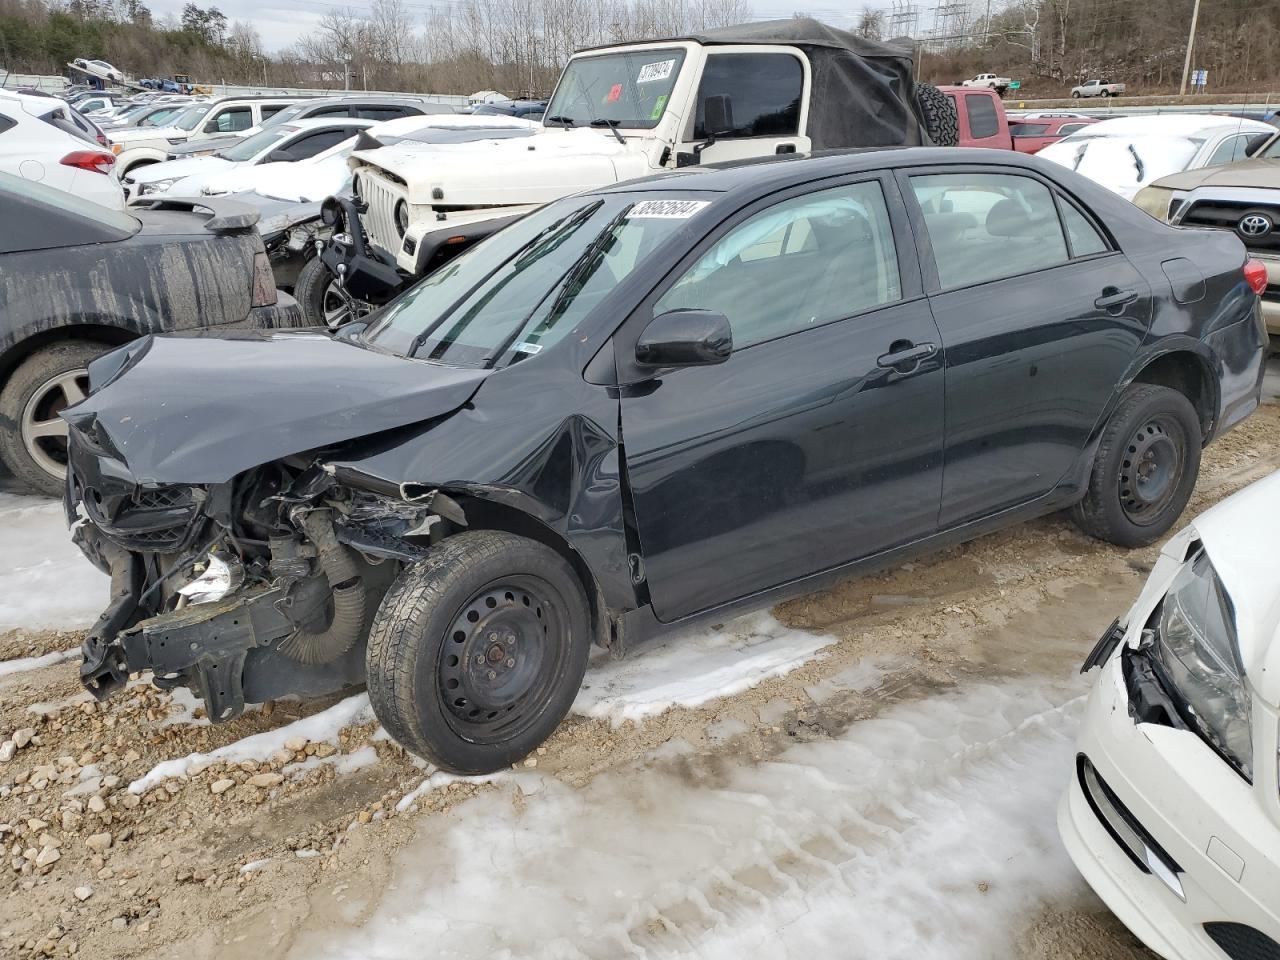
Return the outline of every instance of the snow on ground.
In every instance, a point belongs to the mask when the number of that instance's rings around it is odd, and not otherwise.
[[[674,707],[693,708],[717,698],[736,695],[754,687],[769,677],[781,676],[818,656],[821,648],[835,642],[835,638],[787,628],[766,612],[733,619],[724,625],[683,633],[642,646],[619,662],[598,656],[588,669],[582,689],[574,703],[573,712],[592,718],[608,719],[615,727],[626,720],[639,721]]]
[[[734,959],[746,956],[848,956],[851,942],[861,957],[963,960],[992,958],[994,944],[1008,944],[1041,903],[1063,903],[1085,890],[1055,837],[1054,807],[1071,771],[1071,736],[1081,703],[1080,679],[975,686],[959,693],[891,707],[834,739],[794,745],[773,760],[756,765],[731,759],[704,778],[671,760],[606,774],[577,791],[550,777],[522,771],[448,814],[420,821],[417,838],[402,850],[386,890],[322,907],[295,943],[291,956],[310,958],[399,958],[418,955],[426,942],[434,954],[458,958],[667,956]]]
[[[94,622],[107,604],[109,596],[109,578],[91,565],[70,540],[61,503],[44,498],[0,491],[0,632],[16,628],[35,629],[68,629],[87,626]]]
[[[320,712],[285,725],[238,740],[207,753],[195,753],[161,762],[129,786],[130,793],[141,794],[166,779],[180,777],[193,769],[200,770],[217,761],[238,762],[249,760],[263,762],[283,748],[287,740],[301,738],[311,742],[337,742],[339,731],[348,726],[372,721],[374,716],[366,693],[347,698]]]
[[[80,652],[79,647],[65,650],[52,652],[41,656],[13,659],[0,662],[0,677],[12,674],[41,668],[58,664],[79,656]]]

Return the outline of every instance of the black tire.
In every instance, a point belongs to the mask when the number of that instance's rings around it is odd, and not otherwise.
[[[1180,392],[1163,386],[1136,384],[1128,388],[1105,425],[1090,474],[1086,496],[1071,511],[1073,521],[1090,536],[1125,547],[1140,547],[1152,543],[1171,529],[1187,506],[1198,475],[1202,438],[1199,418],[1191,402]]]
[[[65,424],[56,417],[58,412],[79,399],[68,390],[78,391],[81,396],[87,394],[87,365],[110,348],[86,341],[66,341],[41,348],[26,358],[13,372],[0,394],[0,458],[20,482],[38,493],[57,498],[62,496],[65,479]],[[51,424],[62,429],[60,435],[35,436],[39,424]]]
[[[331,289],[336,281],[335,276],[318,256],[313,256],[301,269],[295,282],[293,294],[300,306],[304,318],[309,325],[334,328],[350,318],[350,311]]]
[[[1109,98],[1111,95],[1110,91],[1104,88],[1101,92],[1101,96],[1104,98]]]
[[[954,103],[941,91],[935,86],[917,83],[916,88],[916,97],[926,131],[934,144],[938,146],[957,146],[959,142],[959,128],[957,112]]]
[[[1081,99],[1081,94],[1077,91],[1073,91],[1071,95],[1072,99]]]
[[[582,682],[590,646],[590,614],[581,583],[568,563],[547,545],[496,530],[460,533],[439,543],[425,560],[401,573],[382,601],[372,623],[366,655],[367,685],[374,712],[387,731],[407,749],[444,770],[467,774],[494,772],[519,761],[545,740],[564,718]]]

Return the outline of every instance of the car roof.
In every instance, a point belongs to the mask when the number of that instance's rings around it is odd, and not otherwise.
[[[908,166],[978,164],[1045,171],[1044,162],[1013,151],[975,148],[931,147],[883,147],[761,157],[680,169],[589,191],[594,194],[683,190],[709,192],[767,192],[825,177]]]
[[[1245,132],[1264,132],[1275,128],[1260,121],[1203,114],[1163,114],[1118,117],[1107,119],[1091,125],[1088,132],[1090,136],[1135,136],[1158,135],[1173,137],[1183,137],[1207,133],[1229,128]]]

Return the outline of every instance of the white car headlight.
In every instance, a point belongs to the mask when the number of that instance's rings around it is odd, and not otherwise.
[[[1164,599],[1156,631],[1156,656],[1163,674],[1183,700],[1200,735],[1246,778],[1252,779],[1251,698],[1239,656],[1231,605],[1206,553],[1202,550],[1178,573]]]
[[[175,177],[166,179],[144,182],[138,184],[138,196],[144,196],[156,193],[163,193],[169,190],[180,178]]]

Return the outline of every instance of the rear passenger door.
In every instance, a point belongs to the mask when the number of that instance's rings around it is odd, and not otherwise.
[[[634,361],[634,336],[653,316],[679,309],[710,309],[729,318],[734,352],[722,365],[671,370],[622,395],[621,408],[626,460],[650,594],[657,616],[667,622],[926,536],[935,529],[941,486],[943,389],[937,330],[921,291],[915,252],[901,200],[891,179],[867,178],[838,185],[811,185],[759,202],[708,237],[629,319],[630,350],[622,330],[615,340],[620,371]]]
[[[1041,497],[1066,481],[1147,328],[1152,310],[1148,284],[1080,203],[1031,173],[954,166],[898,174],[916,223],[926,284],[945,350],[946,448],[940,527],[947,528]]]

